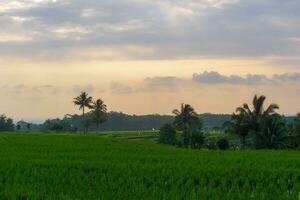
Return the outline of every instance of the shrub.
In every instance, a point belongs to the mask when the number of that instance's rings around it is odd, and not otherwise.
[[[162,126],[159,132],[159,142],[163,144],[170,144],[174,145],[176,142],[176,131],[174,127],[170,124],[166,124]]]
[[[196,149],[197,149],[201,148],[204,142],[204,136],[202,131],[197,129],[194,129],[189,132],[191,132],[190,136],[191,134],[191,148]]]
[[[217,146],[220,150],[224,150],[229,149],[229,143],[228,139],[224,138],[222,138],[217,141]]]

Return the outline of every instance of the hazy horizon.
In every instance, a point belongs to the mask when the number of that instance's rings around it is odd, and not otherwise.
[[[169,114],[182,103],[191,104],[198,113],[231,113],[244,102],[251,103],[254,94],[267,96],[267,103],[276,103],[280,105],[279,114],[294,115],[300,111],[300,16],[300,2],[289,0],[283,2],[278,0],[188,0],[183,2],[178,0],[113,0],[109,1],[83,0],[1,0],[0,5],[0,83],[1,92],[3,96],[0,106],[0,112],[15,119],[34,120],[62,117],[66,114],[81,113],[71,102],[81,91],[85,91],[95,98],[102,98],[107,105],[109,111],[120,111],[130,114]]]

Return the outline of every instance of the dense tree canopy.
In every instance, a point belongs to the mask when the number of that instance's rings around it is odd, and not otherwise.
[[[14,126],[13,121],[11,118],[7,118],[3,113],[1,116],[0,114],[0,131],[12,131],[14,130]]]

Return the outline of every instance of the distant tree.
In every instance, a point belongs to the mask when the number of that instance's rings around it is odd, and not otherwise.
[[[29,123],[27,123],[27,130],[30,131],[31,131],[31,124]]]
[[[92,110],[92,121],[96,124],[97,130],[99,129],[99,125],[107,120],[107,108],[103,101],[104,100],[99,99],[94,102],[93,101]]]
[[[19,130],[20,132],[21,126],[19,123],[16,127],[18,132]]]
[[[275,115],[271,116],[268,116],[263,119],[260,123],[260,130],[255,132],[254,133],[254,143],[256,148],[262,148],[273,149],[284,148],[288,147],[290,137],[292,136],[288,134],[287,128],[287,124],[285,120],[279,115]]]
[[[159,143],[165,144],[169,144],[174,145],[176,142],[176,129],[170,124],[166,124],[164,125],[160,128],[159,135],[159,140],[158,138]]]
[[[0,131],[14,131],[14,127],[13,120],[11,118],[7,118],[3,113],[1,116],[0,114]]]
[[[92,97],[91,97],[87,94],[89,93],[83,92],[77,97],[75,98],[74,99],[73,103],[78,106],[79,106],[79,110],[82,110],[82,113],[83,123],[86,123],[83,121],[86,121],[85,116],[85,108],[87,108],[91,109],[92,107]],[[84,133],[86,133],[86,131],[88,130],[84,129]]]
[[[43,130],[46,131],[70,131],[72,128],[70,122],[65,119],[53,119],[51,120],[49,119],[45,121],[43,125]]]

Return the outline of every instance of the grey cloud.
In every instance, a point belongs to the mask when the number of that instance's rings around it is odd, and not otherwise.
[[[192,80],[199,83],[210,84],[228,84],[247,85],[268,84],[272,83],[273,84],[277,84],[287,82],[300,81],[300,73],[296,72],[292,73],[274,74],[273,76],[269,78],[265,75],[259,74],[249,74],[245,77],[234,75],[228,75],[230,76],[220,74],[220,73],[213,71],[207,72],[209,71],[204,71],[206,72],[195,74],[193,76]]]
[[[94,91],[95,89],[93,85],[89,84],[90,85],[73,85],[73,92],[76,93],[85,92],[90,93]]]
[[[236,84],[249,85],[260,84],[265,83],[273,81],[269,79],[264,75],[256,74],[249,74],[245,77],[243,77],[235,75],[226,76],[214,71],[208,72],[209,71],[205,71],[205,72],[193,75],[193,81],[200,83],[211,84]]]
[[[168,77],[149,77],[144,80],[145,83],[149,85],[155,86],[166,87],[172,86],[176,86],[181,79],[176,77],[170,76],[166,76]]]
[[[107,46],[117,48],[121,46],[131,45],[152,48],[152,52],[148,54],[129,54],[128,59],[151,59],[184,58],[203,56],[234,56],[238,57],[245,56],[264,56],[275,55],[282,56],[293,55],[297,57],[300,53],[299,44],[289,38],[300,38],[300,27],[294,25],[299,22],[300,14],[300,2],[292,0],[283,1],[277,0],[254,0],[250,1],[224,0],[213,1],[205,0],[191,0],[183,1],[175,0],[149,1],[125,0],[121,1],[117,0],[91,0],[55,1],[45,1],[41,3],[31,0],[26,0],[31,5],[25,9],[13,9],[0,12],[0,25],[5,27],[0,34],[12,34],[32,39],[23,44],[10,41],[0,44],[0,53],[8,55],[15,55],[31,57],[34,51],[37,56],[42,50],[44,59],[63,59],[67,49],[73,48]],[[13,16],[21,17],[29,20],[22,22],[14,22],[10,20]],[[9,3],[9,0],[5,0],[2,4]],[[90,14],[83,13],[89,9]]]
[[[273,77],[274,80],[283,81],[283,82],[290,81],[300,81],[300,73],[285,73],[283,74],[275,74]]]
[[[129,94],[133,92],[134,92],[132,88],[123,84],[119,82],[112,82],[110,88],[112,92],[120,94]]]

